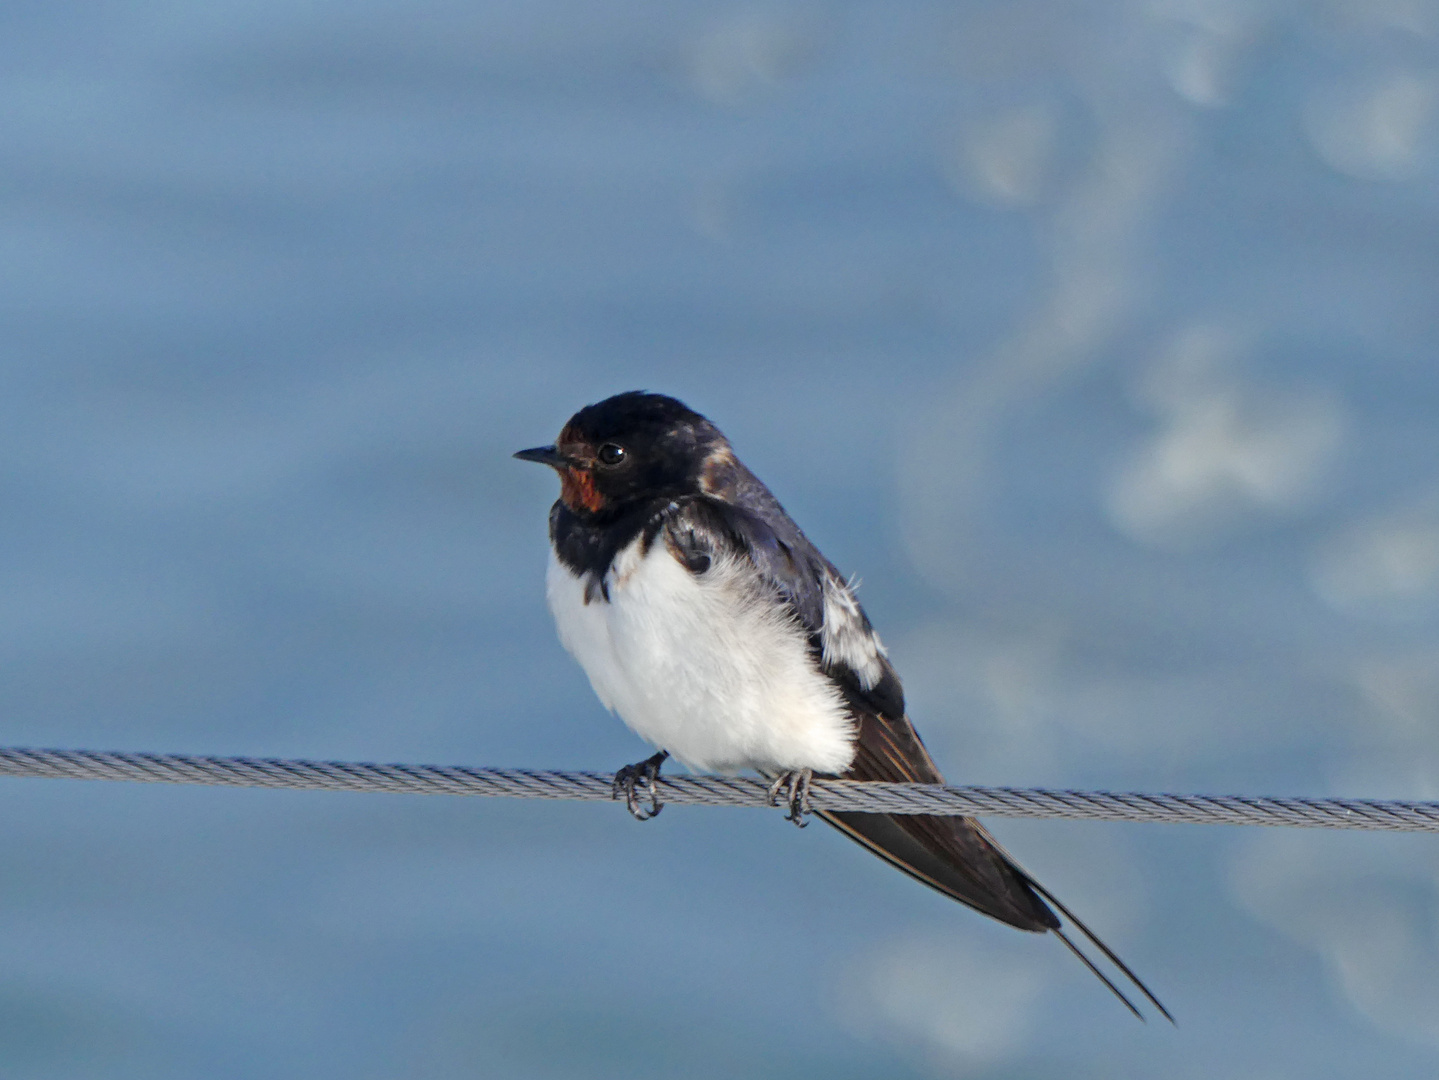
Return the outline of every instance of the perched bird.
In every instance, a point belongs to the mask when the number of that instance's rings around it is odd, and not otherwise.
[[[653,781],[669,755],[696,771],[755,771],[773,780],[772,800],[786,793],[790,819],[803,825],[810,777],[939,784],[945,781],[908,718],[899,678],[849,583],[805,536],[764,484],[738,460],[719,428],[677,400],[657,394],[629,391],[582,409],[567,422],[554,445],[519,451],[514,457],[551,466],[560,474],[561,494],[551,511],[547,598],[563,644],[585,670],[600,701],[659,752],[618,772],[615,791],[641,820],[660,811]],[[917,880],[991,917],[1024,930],[1054,933],[1137,1017],[1143,1015],[1067,934],[1055,908],[1168,1019],[1168,1011],[1116,954],[1012,859],[977,821],[968,817],[820,811],[817,816]]]

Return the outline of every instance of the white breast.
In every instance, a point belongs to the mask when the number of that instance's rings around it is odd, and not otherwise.
[[[808,647],[806,633],[762,587],[747,565],[717,557],[707,571],[697,576],[678,563],[661,538],[643,555],[638,538],[617,555],[605,579],[608,601],[594,588],[587,604],[585,582],[551,555],[546,592],[562,643],[584,668],[599,699],[640,736],[698,771],[735,771],[748,768],[771,772],[808,767],[823,772],[841,772],[852,762],[854,729],[839,692],[818,669]]]

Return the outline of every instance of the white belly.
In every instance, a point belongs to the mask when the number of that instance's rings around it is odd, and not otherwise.
[[[617,555],[606,578],[608,602],[595,590],[586,604],[585,585],[551,554],[546,592],[562,643],[584,668],[599,699],[640,736],[694,770],[732,772],[747,768],[771,772],[808,767],[823,772],[841,772],[852,762],[854,729],[839,692],[814,664],[804,630],[742,573],[737,563],[717,558],[707,572],[696,576],[678,563],[660,538],[642,558],[638,539]]]

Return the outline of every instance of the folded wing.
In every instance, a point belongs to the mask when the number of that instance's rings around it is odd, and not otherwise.
[[[943,777],[905,713],[903,690],[879,639],[842,575],[814,546],[759,481],[744,469],[733,489],[743,495],[739,502],[729,501],[724,490],[677,508],[666,527],[681,546],[711,552],[718,548],[746,555],[810,634],[817,661],[844,692],[857,726],[856,758],[841,779],[942,784]],[[908,815],[820,811],[823,820],[913,878],[982,913],[1025,931],[1053,932],[1136,1016],[1141,1015],[1131,1002],[1066,935],[1056,908],[1169,1020],[1171,1015],[1116,954],[1005,852],[976,819],[964,816]]]

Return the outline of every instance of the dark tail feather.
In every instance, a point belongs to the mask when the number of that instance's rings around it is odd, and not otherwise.
[[[1121,958],[1049,891],[1022,870],[1017,868],[1031,888],[1056,908],[1076,928],[1118,969],[1171,1024],[1177,1026],[1173,1017],[1161,1002]],[[1054,930],[1062,941],[1095,974],[1138,1016],[1143,1019],[1135,1007],[1071,940],[1058,930]]]
[[[1062,930],[1056,929],[1052,931],[1074,955],[1084,964],[1086,968],[1106,986],[1116,998],[1120,1000],[1132,1014],[1142,1022],[1146,1022],[1146,1018],[1133,1003],[1093,962]]]
[[[1026,879],[971,818],[918,815],[902,816],[846,811],[817,811],[817,816],[898,869],[951,898],[1012,926],[1035,933],[1057,928],[1059,920],[1032,891]]]
[[[965,817],[899,816],[845,811],[817,811],[818,816],[900,870],[948,896],[998,920],[1028,931],[1054,931],[1066,947],[1135,1015],[1144,1021],[1144,1016],[1121,990],[1061,929],[1060,919],[1046,904],[1051,905],[1106,958],[1173,1025],[1173,1016],[1128,965],[1065,905],[1014,861],[977,822]]]

